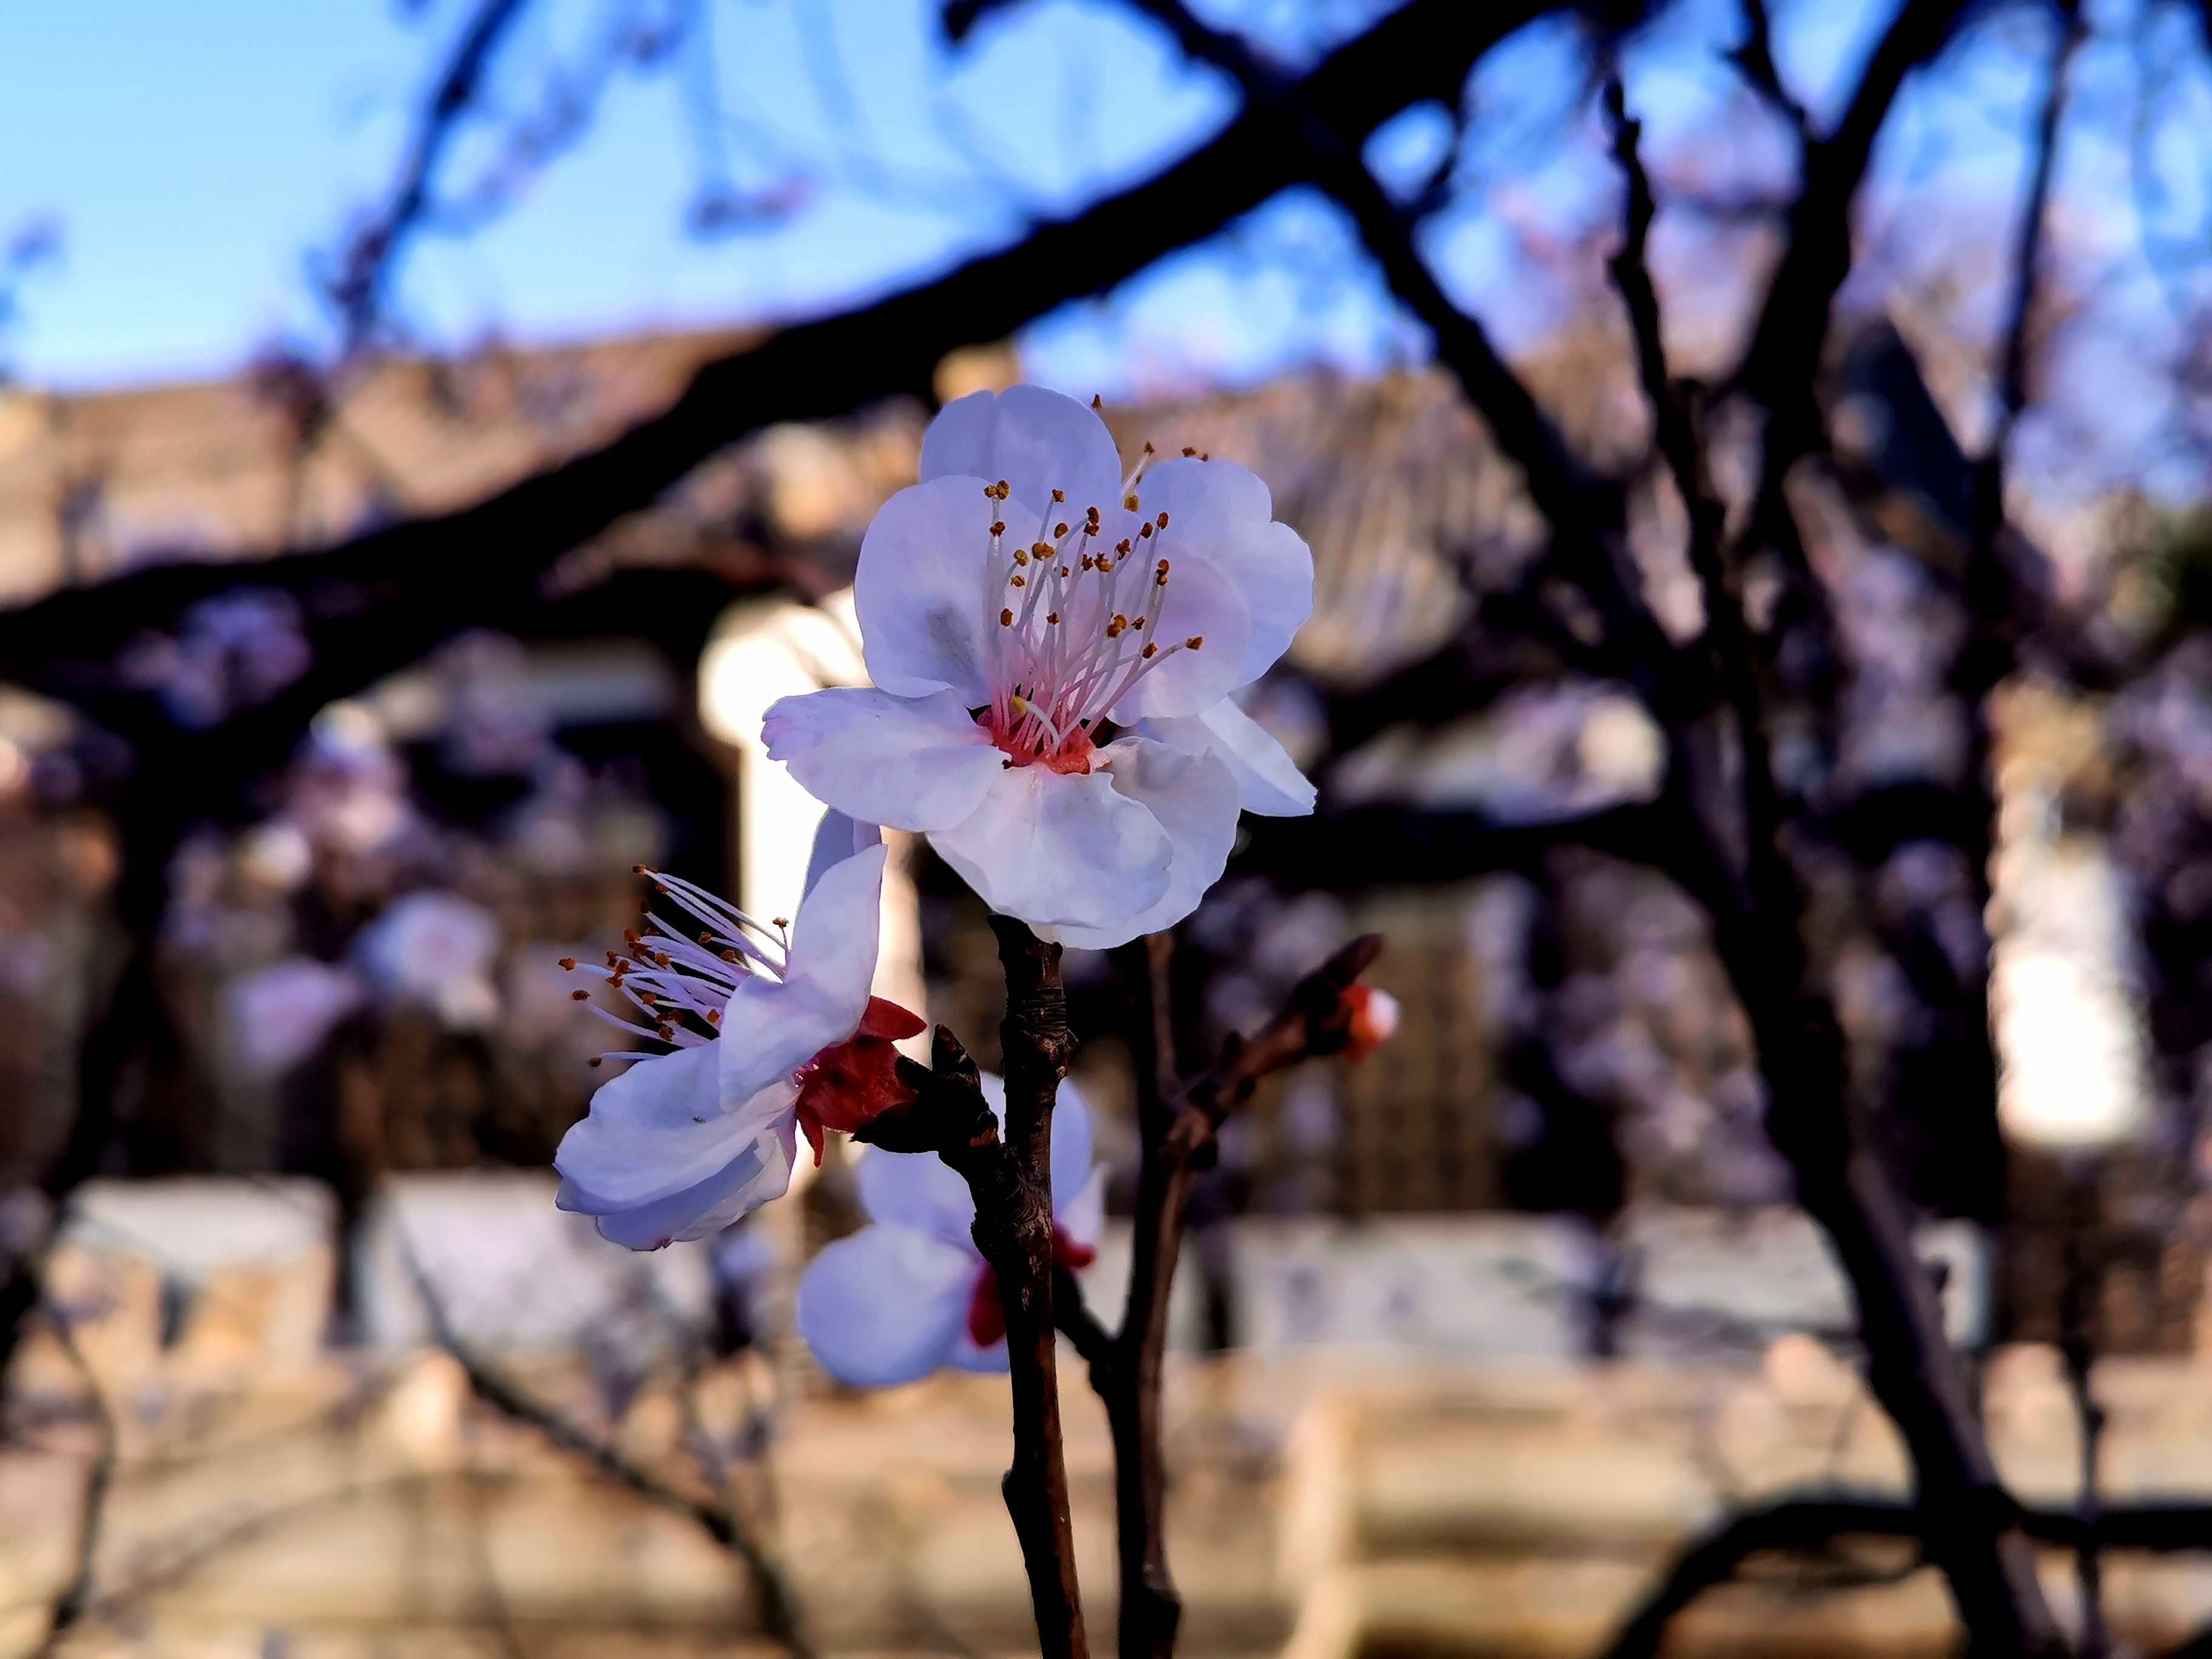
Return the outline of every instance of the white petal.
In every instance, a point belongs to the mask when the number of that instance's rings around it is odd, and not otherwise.
[[[880,825],[858,821],[833,809],[825,811],[812,842],[803,891],[810,894],[824,872],[860,851],[883,844]]]
[[[1194,753],[1146,738],[1123,738],[1108,747],[1109,766],[1119,797],[1145,807],[1172,844],[1166,884],[1151,902],[1130,907],[1101,922],[1033,924],[1041,936],[1078,948],[1109,949],[1145,933],[1161,931],[1190,914],[1221,874],[1234,841],[1238,811],[1238,786],[1227,764],[1211,752]]]
[[[1225,763],[1237,780],[1242,809],[1265,816],[1303,816],[1313,811],[1316,791],[1278,740],[1227,697],[1198,716],[1148,721],[1145,729],[1174,747],[1212,753]]]
[[[872,1224],[823,1249],[803,1276],[795,1306],[798,1328],[818,1362],[833,1376],[856,1387],[886,1387],[916,1380],[947,1364],[956,1337],[962,1337],[978,1267],[973,1259],[923,1233],[902,1227]]]
[[[948,1244],[974,1253],[971,1231],[975,1212],[968,1183],[934,1154],[898,1154],[872,1148],[860,1161],[856,1181],[861,1204],[872,1221],[927,1234]]]
[[[1058,487],[1078,512],[1091,505],[1107,510],[1118,505],[1122,470],[1115,441],[1098,414],[1073,399],[1035,386],[1020,385],[995,396],[988,392],[975,392],[944,407],[923,438],[919,477],[925,482],[944,477],[964,477],[991,483],[1004,479],[1015,496],[1041,511],[1048,507],[1051,489]],[[1032,527],[1012,525],[1027,540]]]
[[[1055,1224],[1074,1243],[1094,1248],[1103,1232],[1106,1170],[1103,1166],[1095,1166],[1070,1199],[1055,1206]]]
[[[1152,635],[1164,651],[1193,637],[1203,641],[1198,648],[1179,650],[1144,677],[1111,712],[1115,721],[1127,726],[1144,717],[1196,714],[1240,685],[1250,623],[1243,595],[1227,574],[1204,559],[1186,557],[1173,561],[1164,603]]]
[[[979,1348],[969,1336],[964,1318],[947,1353],[945,1363],[955,1369],[981,1374],[1004,1374],[1010,1369],[1006,1341],[1002,1336],[987,1348]]]
[[[734,1114],[723,1111],[717,1079],[720,1045],[717,1041],[635,1061],[594,1092],[586,1117],[568,1128],[556,1155],[555,1167],[584,1201],[574,1206],[598,1213],[670,1196],[697,1186],[744,1154],[788,1106],[793,1092],[787,1085]]]
[[[631,1206],[606,1207],[574,1182],[564,1179],[556,1199],[557,1208],[595,1214],[599,1231],[610,1241],[638,1250],[656,1249],[672,1243],[694,1240],[718,1233],[763,1204],[787,1192],[794,1161],[795,1137],[788,1118],[763,1133],[708,1178],[681,1192]]]
[[[1091,1111],[1085,1096],[1072,1080],[1063,1079],[1057,1089],[1053,1115],[1050,1156],[1050,1176],[1055,1213],[1076,1198],[1089,1178],[1092,1165],[1094,1138]]]
[[[781,984],[759,975],[743,979],[727,1001],[714,1048],[720,1051],[720,1098],[731,1111],[810,1060],[820,1049],[851,1037],[866,1008],[878,949],[881,884],[888,850],[878,845],[833,866],[802,901],[791,930],[792,945]]]
[[[996,770],[983,805],[964,823],[930,835],[932,846],[994,909],[1031,924],[1111,928],[1121,916],[1147,909],[1166,891],[1170,844],[1149,811],[1123,793],[1105,772],[1065,775],[1035,765]]]
[[[362,1002],[364,988],[352,974],[308,957],[297,955],[232,981],[224,994],[229,1015],[231,1052],[246,1074],[258,1079],[275,1078],[301,1063],[319,1048],[333,1026]]]
[[[989,700],[981,629],[988,553],[988,527],[1000,509],[973,477],[947,477],[899,491],[880,509],[865,535],[854,587],[868,674],[878,687],[901,696],[920,696],[945,688],[957,691],[969,706]],[[1024,544],[1030,538],[1033,520],[1018,527]]]
[[[1255,681],[1283,654],[1312,610],[1313,566],[1310,550],[1292,529],[1273,520],[1271,498],[1264,481],[1232,462],[1176,459],[1150,468],[1141,487],[1146,512],[1169,511],[1171,523],[1162,538],[1164,554],[1174,560],[1186,551],[1201,556],[1229,574],[1243,593],[1252,622],[1237,684]]]
[[[787,763],[793,776],[816,798],[854,818],[917,832],[949,829],[971,817],[1001,775],[1002,757],[955,693],[945,691],[908,700],[877,690],[836,688],[781,700],[769,708],[763,726],[770,758]]]

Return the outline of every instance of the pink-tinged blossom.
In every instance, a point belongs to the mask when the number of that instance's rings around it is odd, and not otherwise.
[[[1222,873],[1240,809],[1281,816],[1310,811],[1315,792],[1279,744],[1231,700],[1279,659],[1311,609],[1311,554],[1292,530],[1273,520],[1267,487],[1242,466],[1193,457],[1145,463],[1125,478],[1111,434],[1094,410],[1038,387],[960,398],[939,413],[923,441],[920,483],[886,502],[865,537],[854,590],[872,688],[830,690],[777,702],[763,725],[769,751],[815,796],[855,818],[917,832],[995,908],[1066,945],[1101,949],[1180,921]]]
[[[647,1249],[712,1234],[787,1190],[802,1129],[819,1156],[825,1130],[851,1132],[883,1110],[914,1097],[896,1079],[894,1041],[923,1029],[914,1014],[869,994],[877,957],[884,849],[878,842],[827,866],[812,883],[793,923],[761,923],[698,888],[666,873],[647,872],[685,921],[672,924],[653,918],[608,960],[607,981],[653,1024],[650,1030],[603,1015],[628,1033],[657,1038],[670,1052],[608,1054],[628,1068],[595,1092],[587,1116],[568,1131],[556,1154],[560,1208],[595,1215],[602,1235],[630,1249]]]
[[[233,1059],[244,1074],[258,1080],[280,1077],[315,1054],[332,1029],[365,1000],[365,988],[353,973],[308,957],[295,955],[233,981],[226,992]]]
[[[797,1325],[817,1359],[833,1376],[854,1386],[885,1387],[917,1380],[941,1368],[998,1372],[1007,1368],[1004,1315],[994,1273],[972,1241],[975,1206],[965,1181],[936,1157],[870,1151],[860,1164],[856,1184],[871,1224],[825,1248],[807,1267],[797,1297]],[[1092,1132],[1088,1108],[1074,1084],[1060,1084],[1053,1118],[1051,1172],[1056,1256],[1073,1267],[1090,1263],[1103,1222],[1103,1168],[1092,1165]],[[1003,1119],[1004,1093],[1000,1079],[986,1074],[982,1087],[994,1112]]]

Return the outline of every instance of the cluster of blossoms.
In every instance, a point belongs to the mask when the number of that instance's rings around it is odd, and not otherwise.
[[[825,1130],[851,1132],[913,1097],[897,1078],[893,1042],[924,1029],[917,1015],[873,996],[885,825],[920,834],[995,909],[1066,945],[1103,949],[1180,921],[1222,874],[1241,811],[1285,816],[1310,811],[1315,793],[1284,750],[1232,700],[1274,665],[1311,609],[1312,559],[1250,471],[1193,454],[1124,470],[1096,410],[1032,386],[951,404],[925,435],[918,483],[887,501],[865,536],[854,589],[870,688],[829,690],[776,702],[763,726],[769,752],[829,808],[796,919],[763,923],[672,876],[653,878],[683,923],[652,920],[608,958],[606,981],[642,1015],[667,1053],[607,1054],[628,1068],[600,1089],[557,1154],[562,1207],[592,1214],[607,1237],[639,1249],[714,1233],[788,1188],[800,1131],[819,1152]],[[882,1384],[947,1365],[1004,1364],[995,1284],[968,1234],[975,1213],[963,1182],[933,1158],[873,1152],[862,1163],[860,1186],[873,1224],[817,1257],[799,1297],[799,1326],[826,1366],[848,1380]],[[1063,1085],[1054,1132],[1053,1196],[1064,1258],[1086,1261],[1100,1216],[1087,1108]]]

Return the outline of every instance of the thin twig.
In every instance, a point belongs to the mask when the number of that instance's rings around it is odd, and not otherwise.
[[[1345,993],[1380,953],[1383,941],[1371,933],[1353,940],[1299,983],[1274,1019],[1249,1041],[1232,1036],[1212,1066],[1182,1085],[1164,1103],[1146,1140],[1133,1233],[1131,1277],[1104,1394],[1116,1455],[1121,1605],[1119,1637],[1120,1659],[1165,1659],[1173,1650],[1182,1607],[1167,1560],[1164,1521],[1166,1488],[1162,1389],[1170,1295],[1195,1168],[1228,1114],[1249,1098],[1261,1078],[1310,1056],[1337,1052],[1348,1042],[1352,1009]],[[1164,998],[1168,951],[1148,951],[1146,1004],[1157,1010]]]
[[[690,1519],[745,1565],[753,1583],[763,1632],[799,1659],[812,1659],[813,1650],[804,1632],[799,1605],[781,1570],[731,1508],[691,1497],[629,1460],[620,1450],[531,1395],[476,1354],[453,1329],[441,1301],[403,1231],[394,1226],[400,1252],[424,1308],[434,1341],[459,1364],[476,1395],[514,1420],[537,1429],[559,1449],[579,1457],[643,1499]]]
[[[46,1637],[34,1653],[34,1659],[47,1659],[88,1612],[94,1600],[96,1560],[118,1455],[117,1426],[95,1371],[78,1344],[66,1316],[49,1306],[49,1322],[60,1346],[84,1382],[97,1431],[98,1448],[87,1475],[70,1581],[55,1603]]]
[[[349,356],[368,343],[380,322],[387,279],[400,249],[430,208],[430,183],[459,121],[473,102],[483,73],[499,40],[527,0],[485,0],[459,39],[413,134],[386,207],[353,233],[326,288],[345,325],[345,350]]]
[[[1060,946],[1047,944],[1012,917],[992,916],[1006,978],[1007,1009],[1000,1028],[1006,1103],[1004,1144],[992,1206],[978,1193],[976,1243],[995,1267],[1006,1319],[1013,1401],[1014,1453],[1003,1484],[1006,1503],[1021,1540],[1043,1659],[1087,1659],[1087,1644],[1073,1557],[1072,1520],[1060,1425],[1054,1306],[1054,1237],[1050,1179],[1051,1117],[1057,1089],[1075,1052],[1060,971]]]

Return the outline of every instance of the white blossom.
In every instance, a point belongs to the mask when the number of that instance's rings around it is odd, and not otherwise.
[[[995,1274],[972,1241],[975,1206],[965,1181],[935,1156],[894,1154],[873,1149],[860,1164],[856,1184],[872,1222],[858,1232],[830,1244],[810,1264],[799,1286],[797,1325],[819,1364],[840,1380],[857,1386],[884,1387],[916,1380],[944,1367],[990,1372],[1007,1367],[1004,1318]],[[1073,1083],[1060,1083],[1054,1112],[1050,1170],[1056,1256],[1071,1267],[1090,1263],[1103,1221],[1103,1168],[1092,1165],[1092,1133],[1088,1107]],[[1004,1119],[1004,1089],[1000,1079],[986,1073],[982,1088],[994,1114]]]
[[[595,1092],[587,1116],[569,1129],[556,1155],[560,1208],[592,1214],[605,1237],[640,1250],[710,1235],[787,1190],[801,1128],[819,1153],[824,1130],[852,1131],[877,1112],[912,1097],[896,1079],[894,1041],[922,1029],[914,1014],[869,994],[876,963],[884,851],[879,842],[824,868],[801,902],[794,924],[761,923],[678,877],[647,872],[699,928],[649,921],[647,933],[629,936],[628,954],[610,953],[608,981],[654,1024],[651,1031],[604,1016],[629,1032],[653,1036],[672,1051],[608,1054],[629,1068]]]
[[[1273,520],[1267,486],[1242,466],[1193,457],[1145,463],[1126,477],[1103,421],[1073,400],[1030,386],[976,394],[946,406],[924,438],[919,483],[887,501],[865,537],[854,592],[871,688],[828,690],[775,703],[763,724],[769,752],[817,797],[855,818],[917,832],[995,908],[1068,945],[1103,949],[1181,920],[1222,873],[1240,809],[1285,816],[1310,811],[1314,791],[1279,744],[1231,700],[1277,661],[1311,609],[1312,557],[1296,533]]]

